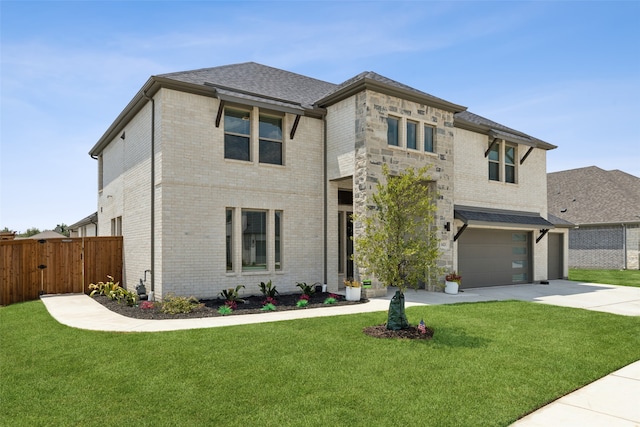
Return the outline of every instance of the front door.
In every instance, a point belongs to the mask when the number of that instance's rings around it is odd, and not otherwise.
[[[344,279],[353,277],[354,271],[354,266],[352,258],[353,252],[353,230],[352,211],[340,211],[338,214],[338,243],[339,249],[338,264],[339,280],[341,285]]]

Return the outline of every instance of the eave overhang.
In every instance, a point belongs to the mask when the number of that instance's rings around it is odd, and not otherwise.
[[[466,107],[424,94],[390,85],[367,77],[364,77],[336,91],[317,101],[315,105],[322,107],[326,107],[356,94],[365,90],[369,90],[396,97],[451,112],[458,112],[465,111]]]
[[[535,138],[523,133],[511,129],[507,131],[503,129],[498,129],[494,126],[472,122],[459,117],[454,117],[454,126],[458,128],[487,135],[490,141],[496,138],[515,144],[526,145],[530,147],[539,148],[545,150],[551,150],[558,147],[542,140]]]
[[[237,89],[222,87],[211,83],[199,84],[190,83],[152,75],[122,111],[89,152],[92,157],[97,157],[113,139],[120,135],[124,128],[157,92],[162,88],[216,98],[222,101],[238,104],[254,106],[271,110],[294,114],[298,116],[304,115],[319,118],[326,113],[325,109],[314,106],[305,106],[288,101],[242,91]]]

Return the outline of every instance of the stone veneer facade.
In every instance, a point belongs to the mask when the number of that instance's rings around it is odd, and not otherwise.
[[[355,134],[350,133],[344,140],[349,141],[353,138],[353,167],[343,168],[346,174],[334,178],[352,178],[353,210],[356,215],[364,213],[377,183],[382,177],[382,165],[387,163],[392,173],[398,173],[407,168],[418,168],[430,165],[429,175],[438,192],[437,205],[436,226],[440,232],[442,254],[440,260],[441,266],[451,268],[453,261],[450,232],[444,229],[444,224],[453,222],[453,113],[370,90],[365,90],[342,102],[353,103],[352,113],[354,118]],[[420,149],[407,149],[405,132],[407,119],[418,123],[418,146],[422,145],[422,128],[426,125],[434,128],[434,153],[427,153]],[[400,143],[398,147],[388,145],[387,136],[387,119],[390,115],[399,120]],[[374,282],[373,290],[368,293],[374,295],[386,292],[379,284]],[[332,132],[332,123],[329,122],[328,134],[340,140],[341,136],[339,132]],[[362,232],[360,224],[356,223],[354,227],[354,239]],[[356,271],[355,276],[360,279],[367,278],[365,273]],[[338,162],[339,158],[329,155],[329,162]]]

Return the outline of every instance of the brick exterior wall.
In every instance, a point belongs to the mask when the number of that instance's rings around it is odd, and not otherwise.
[[[151,237],[150,224],[150,164],[151,142],[151,104],[149,103],[126,125],[124,141],[117,135],[105,149],[102,155],[103,187],[98,196],[98,233],[102,236],[112,235],[111,220],[122,216],[122,232],[124,239],[125,260],[122,285],[133,291],[144,275],[144,271],[151,269],[150,246]],[[159,152],[159,138],[156,136],[156,152]],[[150,276],[148,275],[147,290],[150,290]],[[159,109],[157,100],[155,109]]]
[[[294,140],[288,138],[295,116],[286,114],[283,123],[285,166],[278,166],[258,163],[258,138],[252,141],[253,159],[250,163],[224,159],[224,125],[215,128],[215,119],[219,104],[217,99],[171,90],[163,89],[156,96],[156,107],[160,112],[162,123],[156,133],[156,142],[160,141],[156,167],[156,297],[160,298],[170,292],[180,295],[193,295],[199,298],[214,298],[225,288],[245,285],[247,294],[257,294],[259,282],[271,280],[281,293],[296,290],[296,282],[323,282],[323,157],[323,121],[302,116]],[[240,267],[241,251],[240,238],[236,236],[234,248],[235,272],[226,273],[226,235],[225,208],[235,208],[235,234],[239,236],[242,209],[268,210],[269,253],[273,254],[273,212],[282,211],[282,246],[283,268],[280,272],[272,268],[267,271],[242,272]],[[143,167],[137,178],[139,187],[129,189],[141,207],[141,211],[125,210],[123,222],[130,228],[125,227],[127,271],[136,278],[149,266],[136,262],[135,270],[129,267],[129,259],[137,259],[138,251],[145,260],[149,260],[149,201],[148,167]],[[125,172],[123,180],[134,180],[134,168]],[[139,237],[131,232],[133,218]],[[251,112],[256,119],[260,111],[254,107]],[[257,119],[252,132],[257,136]]]
[[[640,227],[636,225],[626,226],[613,225],[609,226],[580,226],[580,228],[569,230],[569,256],[570,268],[601,269],[639,269],[638,258],[640,251]]]
[[[326,121],[302,115],[293,141],[288,137],[296,115],[283,114],[283,166],[258,163],[258,107],[247,107],[252,115],[251,162],[224,159],[224,119],[216,129],[215,122],[220,102],[214,98],[164,88],[155,94],[155,266],[150,266],[151,236],[151,102],[147,104],[125,127],[126,138],[115,137],[102,153],[102,186],[98,201],[99,234],[110,235],[111,219],[121,216],[125,241],[125,285],[132,290],[147,270],[153,270],[156,298],[160,299],[168,293],[214,299],[225,288],[246,285],[245,294],[257,294],[259,283],[271,280],[280,292],[297,291],[296,282],[326,282],[331,291],[339,290],[341,277],[338,273],[338,189],[345,188],[353,191],[353,211],[357,214],[365,211],[370,196],[382,174],[382,165],[387,163],[393,172],[430,165],[430,176],[438,192],[436,225],[440,234],[442,255],[439,264],[447,269],[457,269],[453,204],[537,212],[546,217],[546,152],[537,148],[517,170],[518,184],[488,182],[485,152],[488,142],[486,136],[454,128],[453,113],[366,89],[327,108]],[[242,209],[267,211],[268,270],[241,271]],[[435,153],[409,149],[404,145],[407,120],[434,127]],[[226,208],[234,209],[233,248],[234,271],[226,272]],[[274,211],[282,212],[282,270],[274,270]],[[544,240],[534,248],[534,280],[546,279],[546,244]],[[400,148],[387,144],[387,118],[390,114],[400,121]],[[360,224],[354,224],[354,236],[361,232]],[[373,293],[381,293],[385,290],[377,284]],[[447,221],[452,224],[451,232],[444,229]],[[325,251],[325,208],[327,213]],[[325,159],[326,163],[326,201],[325,196]],[[325,125],[327,134],[325,155]],[[420,129],[418,143],[422,144]]]
[[[484,156],[490,142],[487,136],[459,128],[455,128],[454,165],[455,188],[454,203],[458,205],[539,213],[542,217],[547,218],[546,157],[546,151],[541,149],[534,149],[521,166],[519,161],[524,155],[528,147],[519,144],[516,155],[516,184],[494,181],[490,181],[488,177],[488,158]],[[539,242],[533,244],[533,281],[547,280],[547,245],[546,236]],[[538,229],[531,227],[535,239],[539,234]],[[456,228],[463,226],[460,221],[456,221]],[[457,241],[454,246],[457,255]]]

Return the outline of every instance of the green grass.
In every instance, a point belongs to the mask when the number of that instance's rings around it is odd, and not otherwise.
[[[0,308],[1,425],[14,426],[218,425],[233,426],[317,426],[338,425],[505,426],[538,407],[640,358],[640,318],[517,301],[414,307],[406,309],[411,324],[422,319],[436,331],[433,341],[382,340],[363,335],[362,327],[383,323],[385,312],[218,328],[156,333],[113,333],[78,330],[61,325],[51,319],[41,301],[34,301]]]
[[[577,269],[569,269],[569,280],[593,283],[619,285],[625,286],[640,287],[640,270],[599,270]]]

